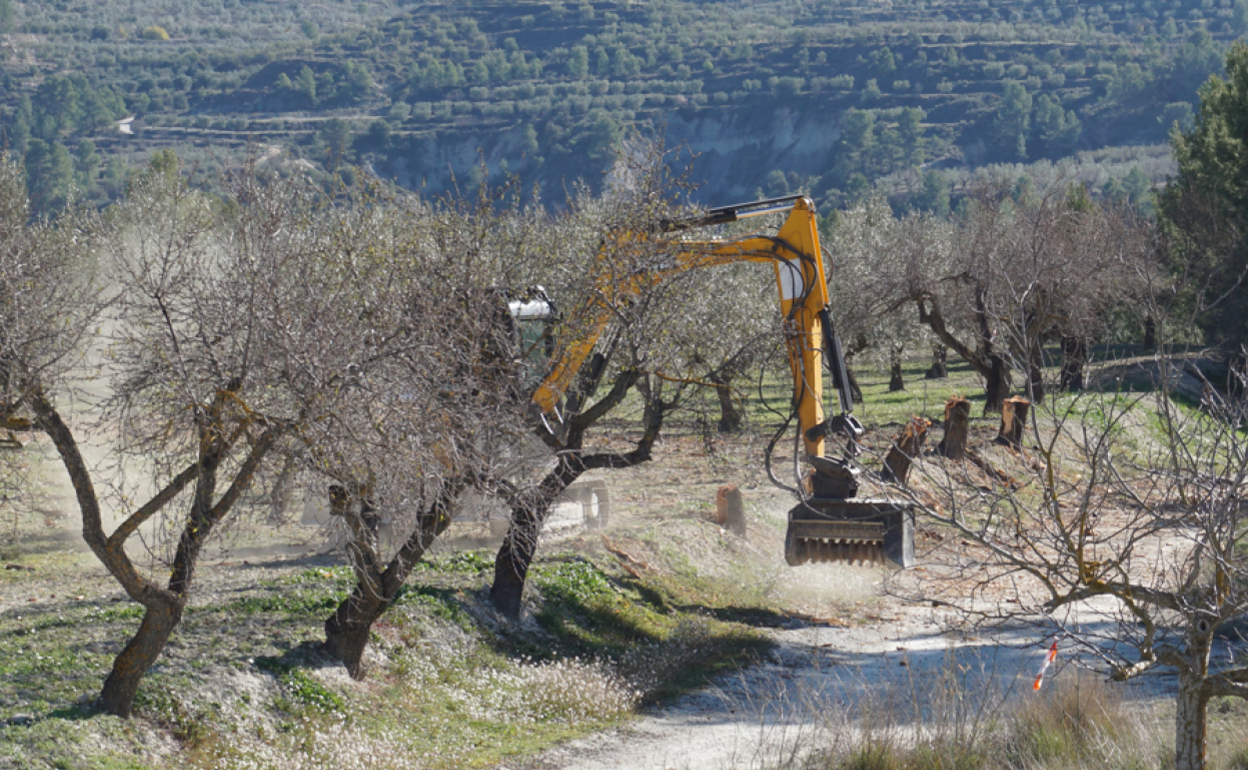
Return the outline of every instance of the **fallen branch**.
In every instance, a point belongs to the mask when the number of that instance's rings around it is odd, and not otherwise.
[[[1005,484],[1014,492],[1022,488],[1023,484],[1019,482],[1004,472],[996,468],[987,460],[978,455],[979,454],[968,448],[965,452],[965,457],[982,470],[983,472]]]
[[[637,579],[641,579],[641,574],[631,565],[635,565],[640,568],[652,572],[654,568],[648,563],[638,559],[612,543],[604,534],[601,537],[603,544],[607,551],[616,556],[621,566],[632,576]]]
[[[848,627],[852,624],[844,619],[825,616],[818,616],[794,611],[784,610],[780,610],[780,613],[786,617],[806,622],[841,627]]]

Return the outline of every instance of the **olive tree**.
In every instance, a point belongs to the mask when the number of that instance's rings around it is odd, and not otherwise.
[[[554,332],[554,359],[565,359],[572,350],[605,331],[585,365],[567,375],[568,387],[557,419],[540,416],[531,425],[540,442],[539,463],[530,465],[525,472],[496,479],[510,511],[509,531],[496,557],[490,598],[505,616],[519,618],[523,589],[542,528],[557,498],[587,470],[628,467],[648,460],[668,412],[676,407],[686,385],[662,377],[663,359],[657,356],[679,310],[674,292],[682,280],[658,282],[644,279],[663,263],[664,252],[647,236],[666,221],[680,220],[688,213],[676,207],[670,197],[668,169],[649,154],[641,163],[618,168],[601,197],[583,192],[572,200],[559,225],[566,237],[558,261],[539,266],[548,271],[543,279],[567,309]],[[593,429],[604,417],[621,408],[627,395],[634,390],[642,397],[641,434],[627,453],[595,447]]]
[[[19,161],[0,153],[0,427],[29,426],[32,402],[75,390],[75,374],[105,301],[93,250],[100,223],[97,216],[74,208],[61,214],[55,221],[35,217],[27,193],[25,175]]]

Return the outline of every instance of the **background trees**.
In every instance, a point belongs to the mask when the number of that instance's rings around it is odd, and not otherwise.
[[[948,224],[920,212],[896,220],[888,208],[878,203],[837,218],[846,229],[846,253],[861,253],[866,238],[879,240],[870,250],[879,255],[865,260],[844,300],[850,310],[841,314],[882,320],[907,307],[917,310],[917,321],[977,370],[985,382],[985,411],[996,411],[1010,390],[1013,370],[1025,372],[1027,396],[1035,402],[1044,399],[1044,342],[1055,336],[1086,340],[1096,333],[1108,312],[1137,292],[1154,272],[1156,256],[1147,226],[1126,209],[1090,203],[1081,187],[1055,186],[1015,198],[1000,188],[982,188]],[[904,326],[884,336],[900,340]],[[879,231],[868,235],[863,228]]]
[[[1187,132],[1174,130],[1171,142],[1180,173],[1160,197],[1159,215],[1166,226],[1169,256],[1183,297],[1209,341],[1238,344],[1248,340],[1248,285],[1244,285],[1248,267],[1243,235],[1248,227],[1248,172],[1244,149],[1248,128],[1248,46],[1236,42],[1226,56],[1226,78],[1212,77],[1200,88],[1201,101],[1195,125]]]
[[[618,127],[634,127],[708,152],[697,174],[711,183],[699,195],[705,203],[745,199],[776,169],[796,176],[821,204],[852,198],[862,185],[883,182],[892,196],[910,193],[904,176],[922,155],[968,171],[989,161],[1016,160],[1021,141],[1029,158],[1057,159],[1076,151],[1155,144],[1194,101],[1196,87],[1220,68],[1223,49],[1236,34],[1231,6],[1163,0],[1095,7],[1064,3],[1033,14],[1001,0],[934,11],[916,6],[802,6],[784,10],[784,21],[801,31],[800,41],[763,23],[774,10],[761,0],[714,8],[685,0],[655,6],[636,4],[581,18],[557,6],[459,6],[417,12],[393,0],[353,6],[231,5],[228,21],[197,8],[172,18],[166,0],[142,0],[132,9],[103,1],[72,17],[49,5],[14,6],[15,54],[3,68],[0,101],[11,150],[24,152],[25,134],[72,149],[83,137],[96,141],[104,163],[169,146],[213,171],[246,154],[250,140],[301,155],[324,170],[333,166],[316,147],[319,121],[385,115],[393,140],[360,146],[358,163],[399,184],[441,194],[471,173],[481,147],[493,172],[502,164],[549,187],[580,176],[594,184],[612,161],[601,145],[619,140]],[[827,129],[853,108],[874,116],[878,155],[847,171]],[[515,149],[526,124],[539,128],[535,163],[516,164]],[[135,134],[118,135],[109,123],[137,113]],[[173,30],[171,45],[141,38],[148,27]],[[912,128],[922,132],[921,149],[906,137]]]

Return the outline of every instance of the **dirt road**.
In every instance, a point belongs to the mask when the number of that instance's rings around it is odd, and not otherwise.
[[[650,712],[624,728],[567,744],[522,767],[556,770],[717,770],[783,767],[817,747],[828,746],[860,729],[862,720],[881,708],[906,718],[935,707],[938,694],[952,688],[977,694],[986,709],[1029,691],[1045,647],[1036,631],[1022,629],[989,637],[967,637],[948,630],[949,617],[887,601],[878,606],[879,618],[869,624],[839,627],[796,621],[772,632],[777,645],[770,660],[726,678],[671,705]],[[831,572],[849,567],[821,566],[810,569]]]

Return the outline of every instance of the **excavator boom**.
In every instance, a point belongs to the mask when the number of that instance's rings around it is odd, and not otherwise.
[[[617,236],[623,242],[634,239],[665,247],[665,261],[626,276],[604,275],[598,279],[596,296],[578,311],[585,332],[563,350],[531,397],[544,416],[560,422],[559,405],[611,322],[613,303],[634,298],[670,276],[690,270],[743,262],[769,263],[773,266],[794,393],[793,402],[805,455],[812,467],[797,486],[801,501],[790,513],[785,556],[790,564],[831,561],[891,561],[908,568],[913,562],[913,514],[907,506],[876,500],[856,500],[856,471],[848,461],[826,456],[826,444],[831,435],[845,434],[851,453],[864,430],[853,414],[853,402],[839,342],[834,330],[814,204],[805,196],[792,196],[712,209],[702,218],[665,224],[666,234],[786,211],[787,217],[774,235],[757,233],[735,238],[710,239],[664,238],[627,233]],[[823,368],[830,370],[839,395],[839,413],[827,419],[823,405]]]

